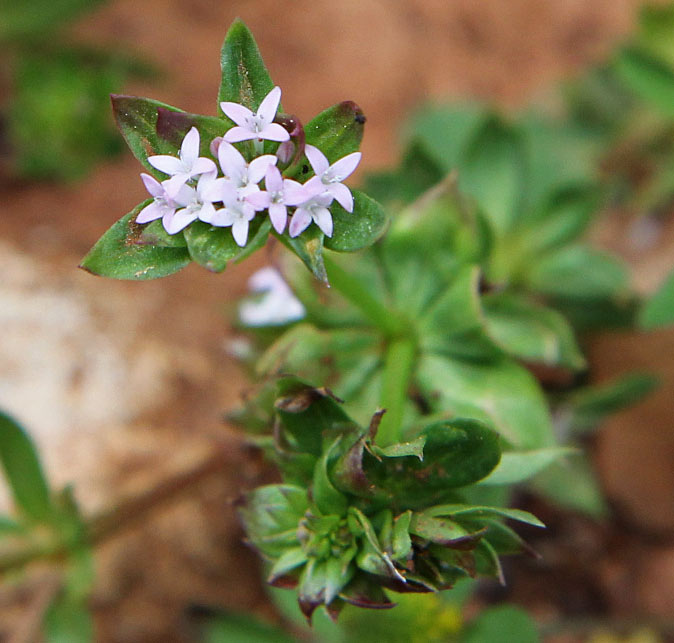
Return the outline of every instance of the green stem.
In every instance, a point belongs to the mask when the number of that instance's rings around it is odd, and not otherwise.
[[[379,446],[385,447],[400,441],[405,404],[408,398],[408,391],[414,360],[416,356],[416,349],[414,341],[408,337],[399,337],[391,340],[386,351],[383,377],[382,394],[382,407],[386,409],[386,413],[383,417],[377,432],[376,441]]]
[[[368,288],[358,279],[347,272],[329,257],[325,256],[324,261],[329,278],[330,285],[336,289],[340,294],[357,308],[376,326],[388,337],[393,337],[401,335],[406,331],[408,325],[401,317],[370,294]]]

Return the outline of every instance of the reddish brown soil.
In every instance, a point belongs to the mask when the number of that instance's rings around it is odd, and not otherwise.
[[[153,283],[117,284],[76,272],[78,260],[110,224],[144,197],[138,164],[129,154],[100,167],[79,185],[6,185],[2,190],[1,239],[35,261],[40,274],[57,288],[64,284],[89,300],[111,338],[132,361],[149,339],[162,349],[164,389],[153,404],[138,407],[123,427],[106,427],[99,440],[105,447],[100,459],[78,474],[79,462],[63,459],[61,469],[84,486],[91,483],[97,490],[88,503],[96,508],[125,493],[137,494],[173,471],[193,467],[216,440],[223,443],[225,468],[104,547],[99,557],[99,584],[93,604],[97,611],[98,641],[121,642],[186,640],[184,609],[195,603],[265,611],[254,559],[243,546],[230,502],[257,477],[257,467],[246,458],[235,435],[220,422],[221,412],[235,403],[246,381],[222,347],[228,332],[226,308],[244,289],[246,275],[265,260],[264,254],[217,277],[192,266],[176,276]],[[218,78],[218,52],[224,33],[234,17],[241,16],[254,31],[271,72],[284,91],[284,105],[305,120],[338,100],[355,99],[369,117],[363,149],[365,169],[394,161],[398,128],[406,113],[423,98],[480,97],[514,107],[543,94],[552,83],[603,56],[632,25],[637,0],[550,0],[408,0],[343,0],[337,3],[269,0],[214,2],[207,0],[115,0],[77,24],[73,31],[80,40],[135,51],[157,63],[165,72],[163,79],[124,88],[125,92],[150,96],[195,112],[214,113]],[[674,555],[671,542],[674,531],[674,433],[671,425],[674,334],[661,332],[648,338],[611,336],[595,340],[590,352],[599,379],[637,367],[659,372],[664,378],[660,394],[616,419],[600,435],[597,458],[607,488],[623,519],[619,537],[604,528],[578,526],[580,556],[587,556],[588,569],[575,577],[564,564],[533,574],[537,582],[575,592],[573,582],[598,588],[603,613],[667,618],[674,610]],[[525,579],[514,591],[544,616],[559,610],[559,592],[527,592]],[[573,560],[573,548],[550,556]],[[588,567],[599,557],[596,574]],[[132,394],[124,388],[111,396]],[[670,243],[661,253],[672,256]],[[134,318],[131,331],[124,320]]]

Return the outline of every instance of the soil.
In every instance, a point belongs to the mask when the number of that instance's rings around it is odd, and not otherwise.
[[[235,404],[248,383],[226,348],[236,333],[230,325],[233,302],[245,289],[246,277],[268,259],[265,251],[218,277],[193,266],[170,278],[148,283],[119,283],[96,278],[76,269],[79,260],[109,225],[145,197],[137,162],[128,154],[98,166],[86,180],[75,185],[9,183],[0,187],[5,214],[0,219],[0,316],[4,334],[0,352],[0,406],[19,417],[34,433],[56,486],[73,481],[85,511],[97,511],[118,498],[141,494],[168,476],[197,467],[217,445],[224,465],[111,540],[97,555],[99,582],[93,600],[99,642],[189,641],[188,607],[198,604],[268,613],[255,558],[242,544],[233,504],[243,489],[260,481],[260,465],[246,453],[236,432],[222,421],[223,412]],[[509,0],[428,0],[316,1],[236,0],[226,3],[203,0],[114,0],[77,22],[71,32],[79,41],[135,52],[157,63],[164,76],[120,89],[127,93],[149,96],[194,112],[214,113],[218,79],[218,52],[225,31],[236,15],[242,17],[254,32],[275,81],[284,88],[284,105],[305,121],[336,101],[355,99],[367,114],[363,169],[395,162],[399,127],[410,110],[423,99],[482,98],[512,109],[545,96],[554,83],[601,59],[633,25],[637,0]],[[618,517],[606,526],[538,507],[553,522],[543,563],[514,568],[509,596],[533,608],[542,620],[593,613],[603,618],[668,619],[674,611],[674,436],[671,424],[674,334],[665,331],[647,336],[609,335],[594,339],[589,347],[594,376],[600,380],[637,368],[657,372],[664,382],[658,394],[612,420],[597,439],[596,460]],[[674,230],[664,230],[647,262],[624,241],[626,224],[616,218],[600,239],[634,261],[637,286],[651,289],[673,262]],[[8,606],[0,625],[0,640],[23,613]],[[549,641],[585,640],[585,636],[551,637]]]

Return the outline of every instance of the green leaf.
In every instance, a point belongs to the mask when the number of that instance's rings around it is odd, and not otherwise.
[[[358,190],[352,190],[354,201],[354,208],[352,213],[348,213],[342,206],[335,202],[330,206],[333,220],[333,237],[324,237],[324,247],[339,252],[353,252],[372,245],[383,235],[388,222],[388,218],[382,206],[373,199]]]
[[[476,506],[457,504],[449,504],[432,507],[424,511],[425,515],[433,517],[445,516],[454,518],[458,520],[463,519],[474,521],[478,521],[485,518],[505,518],[539,527],[545,526],[537,517],[530,513],[522,510],[500,507],[480,506]]]
[[[0,515],[0,538],[5,535],[19,534],[25,532],[25,527],[8,516]]]
[[[191,259],[212,272],[219,273],[225,270],[228,261],[232,260],[241,250],[232,237],[231,229],[213,226],[199,221],[195,221],[185,229],[184,234]]]
[[[526,277],[529,287],[539,292],[557,297],[576,299],[599,298],[614,298],[626,295],[628,274],[624,264],[616,258],[608,254],[583,245],[575,245],[565,247],[546,255],[533,265]]]
[[[147,157],[156,154],[168,154],[177,155],[181,146],[164,139],[157,131],[157,122],[160,108],[166,110],[179,113],[180,109],[158,101],[146,98],[122,95],[111,95],[114,116],[120,131],[134,155],[152,175],[158,178],[164,178],[163,174],[159,172],[147,162]]]
[[[485,643],[493,641],[510,641],[520,643],[537,643],[541,640],[535,624],[531,618],[522,608],[506,605],[486,609],[469,625],[461,639],[461,643]]]
[[[349,154],[359,150],[363,136],[365,119],[362,111],[358,105],[351,101],[344,101],[325,110],[311,120],[305,127],[306,142],[318,148],[326,157],[331,164]],[[306,172],[301,168],[301,175],[303,180],[310,177],[312,173],[310,165]]]
[[[568,416],[568,424],[574,433],[584,432],[595,428],[608,416],[622,409],[636,404],[658,387],[659,381],[654,375],[639,373],[632,373],[620,377],[610,382],[591,386],[573,393],[561,404],[563,418]]]
[[[576,342],[573,331],[563,315],[554,310],[534,303],[523,296],[503,292],[487,295],[482,298],[485,314],[485,323],[486,329],[491,338],[507,352],[525,361],[580,370],[586,367],[586,362]]]
[[[0,411],[0,460],[15,503],[18,509],[29,518],[39,521],[48,521],[53,515],[53,507],[47,482],[35,447],[31,439],[21,426],[8,416]]]
[[[450,421],[439,422],[425,427],[419,436],[425,438],[423,461],[415,455],[378,458],[365,451],[363,441],[356,444],[336,462],[331,477],[337,487],[355,495],[393,504],[397,508],[410,508],[423,507],[434,502],[442,501],[452,489],[471,484],[489,474],[499,462],[500,454],[498,434],[481,422],[473,419],[457,418]]]
[[[335,487],[330,479],[328,472],[328,464],[331,459],[335,457],[337,449],[341,441],[341,435],[327,448],[322,456],[316,464],[314,472],[312,491],[312,497],[320,512],[325,515],[344,515],[348,507],[348,503],[346,497],[339,491]]]
[[[488,363],[463,362],[437,355],[421,355],[417,372],[419,386],[431,404],[433,411],[485,420],[492,425],[513,447],[521,449],[534,449],[554,445],[554,438],[552,425],[546,401],[536,380],[528,371],[511,360],[506,358]]]
[[[526,162],[524,144],[519,130],[507,125],[495,116],[491,116],[482,125],[468,143],[459,167],[459,186],[478,201],[486,216],[498,232],[503,233],[511,228],[518,214],[518,206],[522,200],[526,168]]]
[[[156,246],[170,248],[187,248],[187,243],[183,233],[179,233],[171,235],[166,231],[161,220],[159,219],[143,225],[141,233],[136,244],[143,245]]]
[[[525,481],[536,475],[560,458],[569,455],[578,455],[578,450],[567,447],[550,447],[526,451],[513,451],[503,453],[499,464],[490,475],[479,482],[480,485],[514,485]]]
[[[383,457],[391,458],[407,456],[414,456],[423,461],[423,454],[426,441],[426,436],[422,435],[408,442],[398,443],[392,444],[386,447],[382,448],[376,445],[371,446],[372,453]]]
[[[147,280],[167,276],[184,268],[191,261],[187,248],[141,245],[137,243],[143,231],[143,227],[135,223],[136,216],[150,201],[140,204],[111,227],[98,241],[82,261],[80,267],[96,275],[125,280]]]
[[[287,234],[280,235],[274,232],[275,236],[300,259],[318,280],[328,284],[328,279],[323,257],[323,247],[324,235],[317,226],[311,226],[296,238],[290,238]]]
[[[243,105],[252,111],[256,111],[265,96],[274,88],[274,84],[267,70],[253,36],[249,29],[241,20],[236,19],[227,33],[221,51],[221,82],[218,94],[218,102],[235,102]],[[218,104],[218,113],[220,109]]]
[[[45,637],[47,643],[92,643],[95,639],[95,633],[93,619],[84,601],[74,601],[69,599],[69,595],[65,594],[50,606],[45,616]]]
[[[639,325],[646,330],[650,330],[671,325],[674,321],[674,270],[667,277],[656,293],[645,303],[640,312],[639,317]]]
[[[266,623],[253,616],[234,612],[223,612],[209,620],[203,628],[203,643],[294,643],[296,639],[288,634],[282,629]]]
[[[669,117],[674,116],[674,72],[672,68],[645,51],[636,47],[628,47],[621,52],[615,63],[615,68],[619,76],[628,87],[644,100],[651,104],[663,114]]]

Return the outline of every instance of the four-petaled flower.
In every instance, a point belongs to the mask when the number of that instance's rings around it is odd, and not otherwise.
[[[140,211],[135,220],[139,224],[144,224],[161,218],[164,228],[170,234],[174,234],[186,226],[181,226],[182,220],[181,215],[176,216],[176,210],[182,208],[190,202],[192,188],[182,185],[177,195],[170,197],[167,193],[164,185],[148,174],[141,173],[141,177],[149,193],[153,196],[154,200]]]
[[[305,184],[308,190],[313,190],[319,193],[328,193],[337,200],[347,212],[353,212],[353,197],[348,187],[342,184],[342,181],[353,173],[360,162],[361,152],[355,152],[347,155],[330,165],[328,160],[318,148],[307,144],[305,148],[305,153],[316,175]]]
[[[305,315],[305,309],[303,305],[297,298],[279,272],[270,265],[255,272],[248,281],[248,289],[259,296],[242,301],[239,310],[239,319],[245,326],[270,326],[287,324],[302,319]]]
[[[268,154],[257,157],[248,163],[239,151],[230,143],[223,141],[218,145],[218,159],[225,177],[224,179],[217,179],[218,185],[230,183],[239,191],[240,196],[245,196],[259,190],[258,184],[265,175],[269,167],[275,165],[278,159],[275,155]]]
[[[167,194],[172,198],[176,196],[183,185],[200,174],[217,172],[217,167],[211,159],[199,156],[200,135],[196,127],[192,127],[182,141],[179,158],[169,155],[158,155],[150,156],[146,159],[152,166],[171,177],[163,183]]]
[[[307,201],[311,195],[307,193],[303,185],[291,179],[284,179],[276,166],[270,165],[267,169],[265,176],[265,190],[253,193],[247,195],[246,199],[258,210],[268,209],[270,219],[274,228],[279,234],[284,231],[287,220],[287,206],[296,206]]]
[[[290,135],[281,125],[273,122],[280,102],[281,90],[278,86],[273,88],[260,104],[256,113],[237,103],[231,102],[221,102],[220,106],[225,115],[237,125],[225,133],[224,140],[230,143],[234,143],[249,140],[268,140],[280,142],[289,140]]]
[[[327,237],[331,237],[333,230],[332,216],[328,207],[333,200],[332,194],[322,193],[312,197],[307,201],[298,206],[293,215],[289,227],[289,233],[292,238],[296,237],[304,231],[310,224],[313,220]]]
[[[235,241],[240,247],[245,247],[248,236],[249,223],[255,216],[256,212],[254,207],[246,200],[242,198],[234,186],[230,185],[226,185],[221,191],[220,198],[225,208],[217,209],[209,222],[211,225],[221,227],[232,227],[232,235]]]

